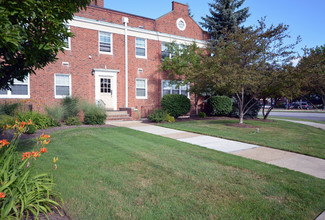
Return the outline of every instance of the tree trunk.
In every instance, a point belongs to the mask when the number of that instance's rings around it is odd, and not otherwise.
[[[198,114],[198,98],[196,94],[195,96],[195,112],[197,116]]]
[[[240,111],[239,118],[239,124],[243,124],[243,116],[244,116],[242,111]]]

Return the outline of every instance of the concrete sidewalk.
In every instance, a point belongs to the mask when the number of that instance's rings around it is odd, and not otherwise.
[[[309,156],[271,148],[263,147],[256,145],[250,144],[204,135],[167,128],[156,126],[152,124],[138,121],[111,121],[107,123],[109,124],[122,127],[127,127],[131,129],[162,136],[178,140],[184,142],[219,151],[229,153],[247,158],[256,160],[304,173],[323,179],[325,179],[325,160]]]
[[[325,124],[317,123],[316,122],[302,121],[293,120],[285,119],[275,118],[277,119],[272,118],[275,120],[279,120],[291,122],[296,123],[302,124],[318,128],[325,130]]]

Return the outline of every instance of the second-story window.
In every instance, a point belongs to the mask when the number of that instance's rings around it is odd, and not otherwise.
[[[141,58],[146,58],[146,39],[140,38],[136,38],[135,42],[136,46],[136,57]]]
[[[167,58],[165,57],[171,58],[171,54],[167,45],[167,43],[163,42],[161,44],[161,57],[162,59]]]
[[[103,32],[99,32],[99,52],[104,53],[112,54],[112,35],[111,33]]]
[[[65,42],[65,46],[64,49],[66,50],[70,50],[71,48],[71,38],[69,37],[67,38],[66,38],[64,42]],[[68,27],[68,32],[70,32],[70,26],[66,25],[67,29]]]

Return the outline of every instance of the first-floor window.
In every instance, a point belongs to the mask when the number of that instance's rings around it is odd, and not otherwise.
[[[67,74],[55,74],[55,98],[63,98],[69,96],[71,96],[71,75]]]
[[[147,97],[147,80],[145,79],[136,79],[136,98],[139,99],[146,99]]]
[[[179,85],[176,83],[171,83],[171,81],[169,80],[162,80],[162,96],[169,94],[181,94],[186,96],[189,97],[189,91],[188,93],[189,87],[189,85]]]
[[[30,98],[30,90],[29,81],[29,77],[27,76],[25,80],[21,81],[15,79],[14,82],[14,83],[11,87],[10,85],[10,90],[0,90],[0,98]]]

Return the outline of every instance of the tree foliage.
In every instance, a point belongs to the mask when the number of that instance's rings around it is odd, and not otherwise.
[[[214,89],[224,94],[232,94],[236,97],[238,105],[240,123],[243,123],[244,115],[253,107],[255,100],[263,94],[271,91],[271,87],[266,86],[267,81],[281,80],[280,78],[276,79],[276,74],[280,73],[275,69],[280,68],[285,64],[288,64],[292,57],[293,52],[289,50],[296,44],[288,45],[283,45],[283,41],[287,36],[288,26],[281,24],[267,28],[265,24],[264,20],[260,20],[258,26],[246,28],[238,28],[234,31],[224,31],[224,37],[219,39],[211,49],[214,55],[209,58],[208,65],[209,71],[206,77],[208,81],[213,82]],[[244,98],[248,96],[251,97],[248,101]]]
[[[213,39],[217,39],[221,36],[224,29],[228,30],[233,31],[242,24],[246,20],[249,15],[249,8],[247,7],[239,9],[245,1],[243,0],[214,0],[214,3],[209,3],[210,8],[209,10],[211,15],[206,15],[206,17],[202,17],[203,22],[199,23],[205,28],[206,28],[211,35]]]
[[[323,46],[318,46],[314,48],[305,48],[304,55],[298,64],[297,68],[302,77],[303,81],[303,87],[304,93],[309,94],[315,94],[319,95],[322,99],[323,105],[324,110],[325,108],[325,45]]]
[[[5,89],[9,89],[15,79],[22,81],[28,74],[35,73],[35,70],[43,68],[48,64],[56,60],[56,56],[59,51],[64,51],[65,41],[67,38],[72,36],[65,24],[73,18],[73,14],[83,9],[90,4],[91,0],[9,0],[0,0],[0,88]]]

